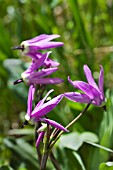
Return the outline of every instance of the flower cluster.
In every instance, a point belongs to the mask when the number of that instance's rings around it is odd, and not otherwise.
[[[37,94],[36,88],[37,86],[35,85],[39,85],[42,87],[48,84],[58,84],[63,82],[63,80],[59,78],[55,78],[47,77],[58,70],[57,65],[58,67],[59,63],[55,61],[50,59],[49,56],[52,52],[50,51],[43,53],[39,52],[39,50],[46,50],[52,48],[58,47],[63,45],[63,43],[61,42],[55,42],[50,40],[52,40],[59,37],[59,35],[47,35],[43,34],[41,35],[36,37],[30,40],[23,41],[20,46],[12,48],[14,49],[18,49],[22,50],[23,53],[33,59],[30,65],[21,75],[21,79],[15,81],[14,84],[20,83],[21,82],[25,82],[29,87],[27,108],[27,112],[25,116],[26,121],[24,122],[30,122],[28,123],[35,124],[36,122],[40,122],[40,126],[38,130],[37,128],[37,133],[39,134],[38,138],[36,142],[36,146],[38,147],[45,134],[48,125],[56,128],[56,130],[62,130],[60,131],[68,132],[68,130],[58,123],[53,120],[50,120],[46,115],[57,106],[57,105],[62,99],[65,95],[66,98],[75,102],[86,103],[88,104],[88,108],[90,104],[101,107],[105,107],[106,98],[105,98],[103,89],[104,83],[104,71],[102,66],[100,64],[100,74],[99,78],[98,85],[96,83],[92,75],[91,71],[87,65],[84,65],[84,72],[88,83],[81,81],[72,81],[69,76],[67,81],[77,89],[81,90],[82,92],[83,93],[77,92],[67,92],[63,94],[61,94],[46,102],[45,102],[49,94],[54,90],[50,90],[43,99],[42,94],[38,102],[34,102],[34,94]],[[33,102],[35,103],[35,107],[33,107]]]
[[[49,60],[49,56],[51,52],[52,51],[49,51],[45,53],[40,53],[39,50],[45,50],[45,49],[58,47],[63,45],[63,43],[61,42],[57,42],[51,41],[52,39],[57,38],[60,36],[58,35],[47,35],[43,34],[41,35],[36,37],[30,40],[23,41],[20,46],[17,46],[13,48],[15,50],[20,49],[26,55],[32,58],[32,62],[28,69],[21,74],[21,79],[15,81],[14,84],[21,83],[19,82],[24,82],[28,85],[37,84],[58,84],[63,82],[63,80],[59,78],[45,78],[45,76],[47,76],[58,70],[57,65],[58,67],[59,63],[50,59]],[[43,67],[41,70],[39,69],[42,67]]]
[[[36,89],[36,85],[41,85],[41,86],[49,84],[58,84],[63,82],[63,80],[59,78],[53,78],[47,77],[58,70],[57,65],[58,67],[59,63],[48,58],[51,52],[51,51],[44,53],[39,52],[39,50],[46,50],[46,49],[58,47],[63,45],[63,43],[61,42],[55,42],[50,40],[52,40],[59,37],[59,35],[47,35],[43,34],[41,35],[36,37],[30,40],[23,41],[20,46],[12,48],[15,49],[20,49],[26,55],[32,58],[32,61],[30,65],[21,75],[21,79],[15,81],[14,84],[20,83],[21,82],[25,82],[29,87],[28,97],[27,112],[25,116],[26,122],[25,120],[25,125],[27,121],[28,122],[32,124],[36,124],[35,123],[40,121],[41,125],[41,126],[38,130],[39,136],[36,142],[36,144],[37,148],[40,142],[43,138],[47,127],[47,124],[52,126],[56,128],[57,129],[67,132],[68,130],[66,129],[60,124],[56,122],[45,117],[45,115],[55,108],[57,104],[61,101],[64,95],[62,94],[55,97],[49,101],[45,103],[47,96],[54,90],[50,90],[42,100],[42,95],[37,104],[35,101],[35,106],[33,110],[34,94],[37,93]]]

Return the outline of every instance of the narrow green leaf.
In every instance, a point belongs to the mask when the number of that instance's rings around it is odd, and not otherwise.
[[[4,139],[4,144],[15,153],[15,155],[19,157],[19,160],[21,160],[25,162],[27,167],[29,167],[31,169],[37,170],[38,168],[38,163],[37,156],[35,152],[35,148],[33,147],[24,140],[22,139],[17,139],[17,140],[14,138],[8,138]]]
[[[95,143],[88,141],[84,141],[87,143],[94,146],[99,148],[102,149],[103,149],[109,152],[113,153],[113,150],[112,150],[108,148]]]
[[[9,166],[2,166],[1,165],[0,170],[14,170]]]
[[[86,170],[86,169],[80,156],[77,152],[73,152],[73,154],[76,158],[81,166],[82,170]]]

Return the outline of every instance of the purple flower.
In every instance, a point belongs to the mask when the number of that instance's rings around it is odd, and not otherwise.
[[[31,124],[35,124],[34,123],[39,121],[44,122],[51,125],[51,126],[55,126],[54,127],[64,131],[67,132],[68,130],[66,129],[60,124],[52,120],[45,118],[42,117],[44,116],[56,107],[58,103],[62,100],[63,96],[63,94],[60,95],[56,97],[45,103],[44,103],[49,94],[54,90],[50,90],[43,99],[39,101],[37,105],[35,107],[33,111],[32,108],[32,104],[34,96],[34,93],[35,89],[33,85],[31,85],[29,89],[28,99],[28,103],[27,112],[25,116],[25,119],[31,123]]]
[[[86,65],[84,65],[84,71],[86,78],[88,82],[88,83],[81,81],[72,81],[68,76],[68,81],[76,88],[83,91],[85,93],[69,92],[64,94],[64,96],[70,100],[77,102],[84,103],[90,103],[90,102],[95,105],[100,107],[105,105],[106,99],[104,96],[103,86],[104,84],[104,71],[102,66],[100,64],[100,74],[98,83],[98,87],[97,85],[93,78],[92,74],[88,66]]]
[[[20,49],[26,54],[30,53],[28,52],[36,53],[38,49],[39,50],[44,50],[57,47],[62,46],[63,46],[63,43],[62,42],[58,42],[50,41],[56,38],[58,38],[61,36],[59,35],[54,35],[56,34],[50,35],[43,34],[41,35],[40,35],[36,37],[29,40],[23,41],[19,47],[15,47],[12,49]]]
[[[28,85],[35,84],[58,84],[63,82],[63,80],[59,78],[42,78],[49,75],[58,70],[58,68],[51,68],[43,69],[39,71],[36,71],[42,66],[43,66],[45,60],[48,58],[49,52],[48,53],[42,54],[41,58],[37,60],[33,60],[29,68],[21,74],[22,80],[28,84]]]

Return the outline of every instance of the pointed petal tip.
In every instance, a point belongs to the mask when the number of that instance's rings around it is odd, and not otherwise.
[[[55,90],[53,89],[51,89],[48,93],[50,94],[51,93]]]
[[[100,69],[104,70],[103,69],[103,66],[101,65],[100,64]]]
[[[83,67],[87,67],[87,63],[86,65],[85,63]]]
[[[88,70],[89,71],[91,71],[87,64],[84,64],[83,68],[84,72]]]
[[[86,64],[84,64],[83,69],[87,69],[88,68],[89,69],[88,65]]]
[[[65,132],[69,132],[70,131],[65,128]]]
[[[48,55],[52,53],[52,51],[48,51],[47,53]]]
[[[70,76],[69,75],[67,79],[68,79],[69,82],[70,80]]]

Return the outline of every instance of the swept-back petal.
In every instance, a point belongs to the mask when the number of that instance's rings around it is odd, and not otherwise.
[[[89,98],[86,94],[74,92],[66,92],[68,93],[64,93],[64,96],[70,100],[71,100],[75,102],[86,103],[90,103],[91,101],[90,96]]]
[[[43,41],[39,41],[41,42],[32,43],[29,47],[30,50],[29,51],[43,50],[44,50],[56,47],[62,46],[65,45],[61,42],[55,42],[53,41],[49,42]]]
[[[50,51],[46,53],[41,55],[41,56],[36,62],[36,59],[33,63],[31,68],[29,69],[32,71],[36,70],[45,64],[44,63],[44,62],[48,57],[51,52],[52,51]]]
[[[59,63],[47,57],[44,62],[44,65],[47,67],[55,67],[59,66]],[[38,52],[36,53],[28,52],[27,55],[37,61],[41,58],[42,54]],[[48,55],[52,52],[50,51],[46,53],[48,53]],[[44,55],[44,54],[43,53],[43,55]]]
[[[26,71],[24,71],[21,75],[21,76],[23,79],[27,77],[34,71],[41,67],[43,64],[44,66],[44,62],[48,57],[51,52],[48,52],[44,54],[43,53],[40,59],[36,60],[33,59],[31,64]]]
[[[31,80],[30,80],[29,84],[56,84],[63,83],[63,80],[59,78],[38,78],[40,79],[35,78]]]
[[[101,101],[100,97],[101,93],[100,95],[100,91],[97,90],[97,89],[90,85],[84,82],[80,81],[75,81],[74,83],[78,89],[82,90],[86,95],[90,97],[90,99],[95,101],[97,104],[98,106],[100,103],[100,99]]]
[[[38,137],[36,141],[36,147],[38,148],[39,145],[44,136],[44,133],[46,132],[42,131],[41,131],[38,136]]]
[[[39,120],[47,123],[51,125],[51,126],[55,126],[54,127],[66,132],[67,132],[69,131],[60,124],[53,120],[48,119],[44,118],[39,118]]]
[[[99,90],[97,84],[96,84],[92,75],[91,71],[87,65],[84,65],[83,69],[84,67],[84,72],[86,77],[89,84],[94,87],[98,90]]]
[[[57,105],[62,99],[64,95],[62,94],[60,95],[45,103],[44,103],[40,109],[39,111],[38,107],[35,109],[33,111],[31,115],[31,120],[32,118],[35,122],[36,121],[41,117],[45,115],[55,108]]]
[[[58,70],[58,68],[50,68],[46,69],[42,69],[41,71],[31,73],[29,77],[30,80],[31,78],[31,80],[35,78],[37,79],[42,77],[47,76]]]
[[[34,109],[33,113],[34,112],[35,112],[39,110],[40,110],[40,109],[44,103],[46,99],[50,94],[51,93],[55,90],[52,89],[50,90],[49,91],[43,99],[39,101],[35,108]]]
[[[41,55],[41,56],[38,60],[34,62],[34,66],[33,70],[36,70],[42,66],[43,66],[45,61],[48,57],[51,52],[50,50],[49,52],[47,52]]]
[[[75,85],[77,84],[73,83],[77,81],[72,81],[68,75],[68,80],[70,84],[71,84],[76,88],[78,87]]]
[[[48,59],[44,61],[44,64],[48,67],[55,67],[59,66],[60,62],[59,64],[58,62],[53,60],[49,58],[46,58]]]
[[[100,73],[98,85],[99,85],[99,89],[101,93],[102,97],[102,101],[104,98],[104,93],[103,89],[104,83],[104,71],[102,66],[100,64]]]
[[[41,58],[42,55],[43,54],[37,51],[37,52],[32,51],[34,52],[28,51],[27,53],[27,57],[28,56],[37,61]]]
[[[40,35],[35,37],[29,40],[25,40],[29,43],[34,43],[40,41],[49,41],[56,38],[60,37],[60,35],[53,34],[53,35],[42,34]],[[25,42],[24,40],[22,43]]]
[[[32,111],[32,102],[34,98],[34,96],[35,88],[32,84],[29,89],[28,95],[27,108],[27,112],[25,116],[25,118],[27,121],[30,120],[30,116]]]

